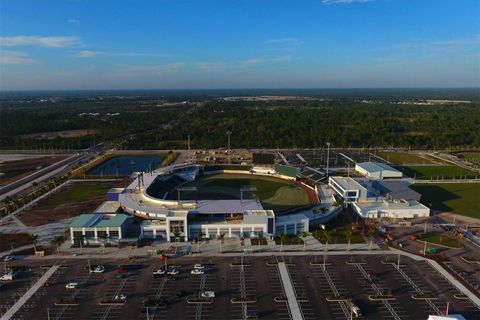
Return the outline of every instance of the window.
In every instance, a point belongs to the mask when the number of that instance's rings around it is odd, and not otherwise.
[[[85,231],[85,237],[88,238],[94,238],[95,236],[95,235],[94,231]]]
[[[119,232],[117,231],[110,231],[109,234],[110,234],[110,238],[114,239],[118,239],[119,237]]]

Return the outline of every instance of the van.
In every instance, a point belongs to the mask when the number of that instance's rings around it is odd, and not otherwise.
[[[14,271],[9,271],[9,272],[0,277],[0,280],[3,281],[11,281],[15,278],[16,274]]]

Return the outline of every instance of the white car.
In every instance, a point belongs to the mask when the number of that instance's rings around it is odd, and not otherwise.
[[[206,298],[214,298],[215,296],[215,292],[213,291],[205,291],[201,293],[201,297]]]
[[[191,269],[191,274],[198,275],[203,275],[205,272],[203,270],[199,269],[193,269],[192,271]]]
[[[201,270],[205,269],[205,266],[201,264],[195,264],[194,267],[194,269]]]
[[[121,301],[125,301],[127,297],[127,295],[125,294],[117,294],[114,298],[114,300]]]
[[[76,282],[69,282],[65,287],[68,289],[74,289],[78,287],[76,286],[80,285]]]
[[[10,281],[14,279],[16,274],[14,271],[11,271],[7,273],[0,277],[0,280],[5,281]]]
[[[170,275],[178,275],[179,273],[180,272],[176,269],[171,269],[167,271],[167,274]]]
[[[105,267],[102,265],[98,265],[100,266],[96,266],[92,271],[91,269],[91,272],[96,273],[101,273],[105,272]]]
[[[15,257],[13,256],[5,256],[4,261],[11,261],[15,260]]]
[[[154,270],[153,273],[154,276],[159,276],[167,274],[165,273],[167,272],[163,269],[156,269],[158,270]]]

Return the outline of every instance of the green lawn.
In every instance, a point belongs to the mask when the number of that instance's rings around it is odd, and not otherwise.
[[[64,190],[59,193],[52,196],[45,201],[41,201],[35,209],[42,210],[53,210],[58,206],[65,203],[80,202],[88,200],[94,197],[97,197],[102,195],[106,195],[107,191],[113,187],[111,183],[98,184],[90,183],[74,183],[73,185]]]
[[[465,176],[468,178],[474,178],[480,175],[480,174],[454,165],[449,165],[447,166],[398,166],[397,169],[401,171],[406,175],[413,178],[420,179],[428,180],[433,179],[443,179],[464,178]]]
[[[470,159],[480,160],[480,153],[465,153],[461,154],[463,158]]]
[[[402,152],[377,152],[377,155],[385,160],[390,162],[393,164],[430,164],[435,163],[430,159],[419,156],[419,155]]]
[[[442,236],[442,235],[435,232],[426,232],[428,233],[423,234],[425,233],[416,234],[416,235],[419,240],[425,241],[431,243],[442,245],[454,248],[461,248],[462,246],[457,239],[449,238],[451,237]]]
[[[415,184],[411,186],[412,189],[422,194],[421,202],[428,206],[431,204],[433,209],[452,212],[458,214],[478,218],[480,218],[480,184],[466,183],[455,183],[453,184]]]
[[[288,235],[283,241],[283,245],[300,245],[304,243],[304,242],[302,239],[295,235]],[[279,246],[282,242],[280,237],[276,237],[275,239],[275,243]]]
[[[251,238],[250,241],[251,241],[251,245],[253,246],[264,245],[268,245],[268,243],[266,239]]]
[[[207,172],[211,171],[228,170],[244,171],[248,171],[252,169],[252,166],[234,165],[215,165],[211,166],[208,166],[204,168],[204,171]]]
[[[345,227],[340,227],[335,229],[327,230],[331,237],[329,243],[333,244],[334,243],[348,243],[348,232],[347,234],[348,226],[343,226]],[[364,239],[360,233],[354,230],[351,235],[351,244],[360,243],[365,243]],[[322,230],[315,230],[312,234],[316,239],[323,243],[327,241],[326,233]]]

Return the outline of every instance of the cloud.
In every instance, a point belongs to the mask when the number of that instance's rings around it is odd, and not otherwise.
[[[259,64],[263,62],[262,59],[252,58],[254,59],[249,59],[241,61],[240,62],[241,65],[246,66],[254,66]]]
[[[134,65],[119,65],[117,69],[115,76],[122,76],[129,77],[148,74],[153,75],[163,75],[175,72],[184,68],[186,64],[182,62],[177,62],[173,63],[160,65],[148,65],[144,66]]]
[[[0,46],[12,47],[15,46],[32,46],[52,48],[56,48],[69,47],[81,44],[80,40],[75,37],[63,36],[48,36],[44,37],[40,36],[15,36],[11,37],[0,37]]]
[[[69,19],[68,18],[67,23],[75,25],[79,25],[80,23],[80,21],[76,19]]]
[[[216,61],[212,62],[200,62],[196,63],[196,66],[201,69],[204,70],[210,70],[223,68],[227,66],[228,65],[224,62],[220,61]]]
[[[279,39],[273,39],[267,40],[263,43],[268,44],[275,44],[290,45],[299,44],[299,40],[295,38],[283,38]]]
[[[322,2],[324,5],[341,4],[345,4],[360,3],[364,3],[374,1],[372,0],[322,0]]]
[[[32,58],[27,54],[23,52],[17,51],[10,51],[0,50],[0,64],[11,65],[19,65],[34,64],[38,63],[38,61]]]
[[[73,56],[78,58],[82,58],[105,57],[166,57],[169,55],[165,54],[153,53],[129,52],[111,52],[97,51],[87,50],[83,50],[74,54]]]

